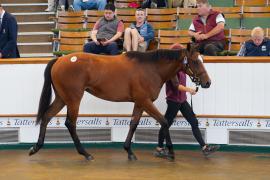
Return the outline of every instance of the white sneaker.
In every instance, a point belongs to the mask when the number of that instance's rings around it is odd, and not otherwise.
[[[150,7],[151,8],[156,9],[157,7],[157,3],[153,2],[151,2]]]
[[[68,10],[71,11],[75,11],[75,10],[73,6],[74,5],[70,5]]]
[[[61,5],[60,8],[62,11],[65,11],[65,5]]]
[[[48,8],[44,10],[47,12],[53,12],[54,10],[54,8],[52,7],[48,7]]]

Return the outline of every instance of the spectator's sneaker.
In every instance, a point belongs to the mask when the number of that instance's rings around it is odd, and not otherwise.
[[[153,2],[151,2],[150,7],[150,8],[155,9],[157,8],[157,3]]]
[[[57,10],[60,11],[65,11],[65,6],[63,5],[59,6],[58,6]]]
[[[154,156],[157,157],[161,158],[165,158],[169,155],[168,154],[164,148],[156,148],[155,153],[154,151]]]
[[[52,7],[48,7],[48,8],[44,10],[47,12],[53,12],[54,10],[54,8]]]
[[[203,149],[202,152],[205,156],[207,156],[213,153],[219,149],[220,147],[220,145],[213,145],[209,146],[211,145],[206,145],[206,148]]]
[[[73,5],[70,5],[68,11],[75,11]]]

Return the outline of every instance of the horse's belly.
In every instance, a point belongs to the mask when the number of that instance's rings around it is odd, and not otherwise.
[[[86,91],[93,95],[97,97],[108,101],[121,102],[128,102],[133,101],[131,96],[129,94],[127,90],[123,90],[115,88],[110,89],[106,89],[102,88],[103,89],[97,89],[89,87],[89,88],[86,89]]]

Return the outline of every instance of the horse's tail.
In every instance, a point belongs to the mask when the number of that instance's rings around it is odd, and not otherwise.
[[[42,119],[43,116],[48,109],[51,102],[52,93],[52,89],[51,84],[52,86],[51,70],[54,64],[57,60],[58,59],[52,59],[47,65],[44,72],[44,83],[40,99],[39,104],[38,112],[37,114],[36,125],[40,123]]]

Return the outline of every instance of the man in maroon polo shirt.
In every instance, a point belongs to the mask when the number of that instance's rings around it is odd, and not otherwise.
[[[199,45],[199,49],[201,54],[212,56],[216,56],[218,52],[220,52],[224,50],[225,44],[225,37],[224,32],[225,20],[223,14],[219,12],[215,11],[212,10],[211,6],[208,2],[208,0],[198,0],[197,3],[197,8],[198,14],[193,20],[189,28],[189,35],[195,38],[196,43],[200,44]]]

